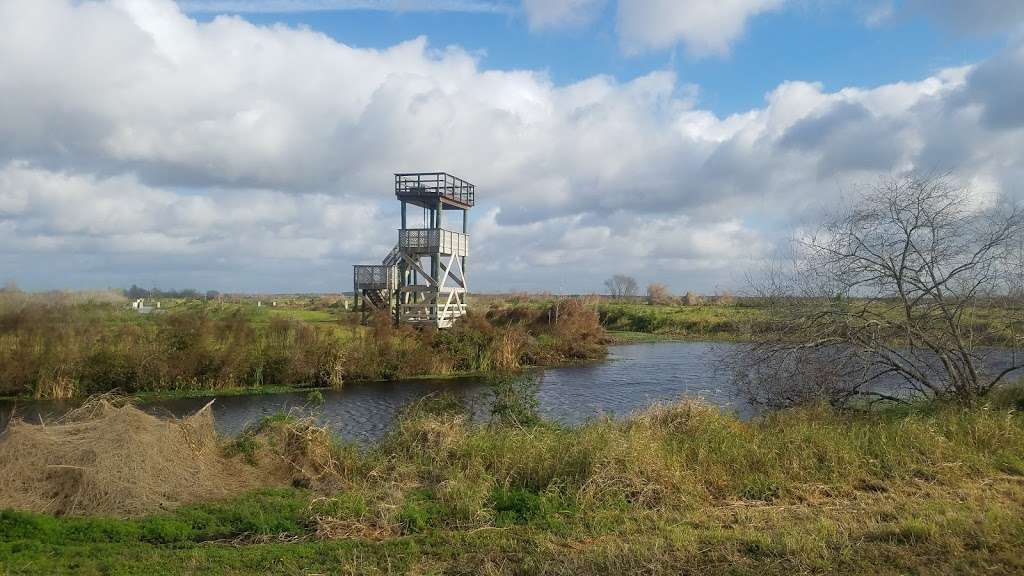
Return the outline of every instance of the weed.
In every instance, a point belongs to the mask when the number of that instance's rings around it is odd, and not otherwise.
[[[319,389],[314,389],[309,392],[306,396],[307,403],[315,405],[324,405],[325,399],[322,393]]]
[[[404,532],[408,534],[420,533],[436,525],[441,514],[441,508],[434,499],[431,492],[422,490],[411,493],[403,505],[399,514],[399,519]]]
[[[537,397],[539,386],[538,378],[531,374],[498,374],[487,379],[491,396],[491,414],[492,422],[502,425],[529,426],[536,425],[539,421],[539,401]]]
[[[542,515],[543,511],[543,498],[535,492],[522,488],[506,488],[496,487],[491,495],[492,505],[496,512],[495,521],[496,525],[503,526],[514,524],[524,524]]]

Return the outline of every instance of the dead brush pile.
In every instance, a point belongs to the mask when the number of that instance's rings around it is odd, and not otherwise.
[[[227,498],[258,488],[288,485],[327,489],[338,485],[345,472],[326,429],[315,426],[311,421],[288,419],[260,427],[256,434],[225,444],[216,434],[210,405],[183,419],[164,419],[146,413],[126,403],[106,398],[91,400],[54,423],[33,424],[14,419],[0,437],[0,507],[61,515],[92,515],[130,517],[166,510],[185,504]],[[236,449],[243,440],[249,442],[250,450]]]
[[[241,455],[244,461],[259,468],[264,477],[274,479],[276,483],[311,489],[318,492],[325,493],[345,488],[354,471],[356,454],[335,443],[328,429],[317,425],[313,418],[282,414],[267,418],[249,427],[238,437],[225,446],[225,453],[230,456]]]
[[[16,420],[11,422],[0,441],[0,507],[64,515],[101,515],[125,517],[171,508],[185,503],[222,498],[261,486],[265,482],[256,469],[225,458],[214,429],[212,412],[209,405],[185,419],[161,419],[127,404],[119,404],[108,399],[92,400],[52,424],[32,424]]]

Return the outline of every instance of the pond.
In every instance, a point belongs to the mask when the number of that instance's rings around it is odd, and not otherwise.
[[[698,397],[726,408],[746,414],[750,409],[735,402],[729,386],[729,374],[717,368],[717,360],[737,344],[696,342],[659,342],[612,346],[607,361],[583,366],[548,369],[537,373],[540,412],[547,418],[568,424],[576,424],[603,414],[620,417],[658,402],[674,401],[684,397]],[[381,438],[390,427],[397,413],[408,404],[432,393],[448,392],[460,397],[479,419],[485,417],[491,404],[488,385],[480,378],[406,381],[346,384],[340,391],[323,390],[324,404],[314,406],[307,401],[308,392],[217,397],[213,407],[217,428],[222,434],[233,435],[264,416],[288,410],[316,413],[321,421],[343,438],[365,444]],[[71,408],[72,404],[60,402],[2,402],[0,406],[0,430],[5,427],[13,411],[28,421],[52,418]],[[157,414],[186,415],[202,407],[211,398],[185,398],[153,401],[139,405],[146,411]]]

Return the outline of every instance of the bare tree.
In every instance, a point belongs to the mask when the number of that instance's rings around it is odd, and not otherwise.
[[[625,275],[617,274],[604,282],[605,286],[608,290],[611,297],[616,298],[632,298],[637,296],[639,290],[637,282],[634,278]]]
[[[761,340],[749,348],[737,360],[737,382],[748,398],[755,403],[772,406],[802,401],[815,396],[839,403],[857,395],[901,401],[911,394],[954,399],[970,405],[1023,365],[1015,355],[1000,364],[991,360],[994,346],[1017,346],[1008,312],[995,304],[1011,290],[1010,264],[1021,237],[1023,216],[1015,207],[999,204],[985,208],[968,190],[952,186],[946,178],[913,176],[884,181],[847,209],[831,216],[820,229],[797,240],[789,274],[773,269],[756,291],[769,303],[773,321]]]

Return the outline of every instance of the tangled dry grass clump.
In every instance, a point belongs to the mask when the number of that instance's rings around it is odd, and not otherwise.
[[[52,424],[32,424],[18,420],[12,421],[0,441],[0,507],[65,515],[94,515],[131,516],[175,507],[184,503],[221,498],[259,487],[265,482],[257,470],[224,457],[214,427],[210,405],[185,419],[161,419],[126,404],[103,398],[88,402]]]
[[[146,413],[123,400],[99,396],[54,422],[36,424],[14,419],[0,438],[0,507],[59,515],[93,515],[128,517],[173,509],[185,504],[229,498],[256,489],[281,486],[309,488],[323,492],[341,489],[350,471],[345,450],[337,446],[329,432],[309,418],[275,417],[262,421],[237,438],[227,442],[215,433],[211,404],[183,419],[162,418]]]
[[[352,475],[355,457],[354,451],[337,443],[328,429],[317,424],[313,417],[293,414],[280,414],[268,417],[250,426],[239,435],[224,445],[224,451],[227,456],[240,456],[243,461],[258,468],[262,476],[275,484],[311,489],[323,493],[334,491],[347,487],[346,479]]]

